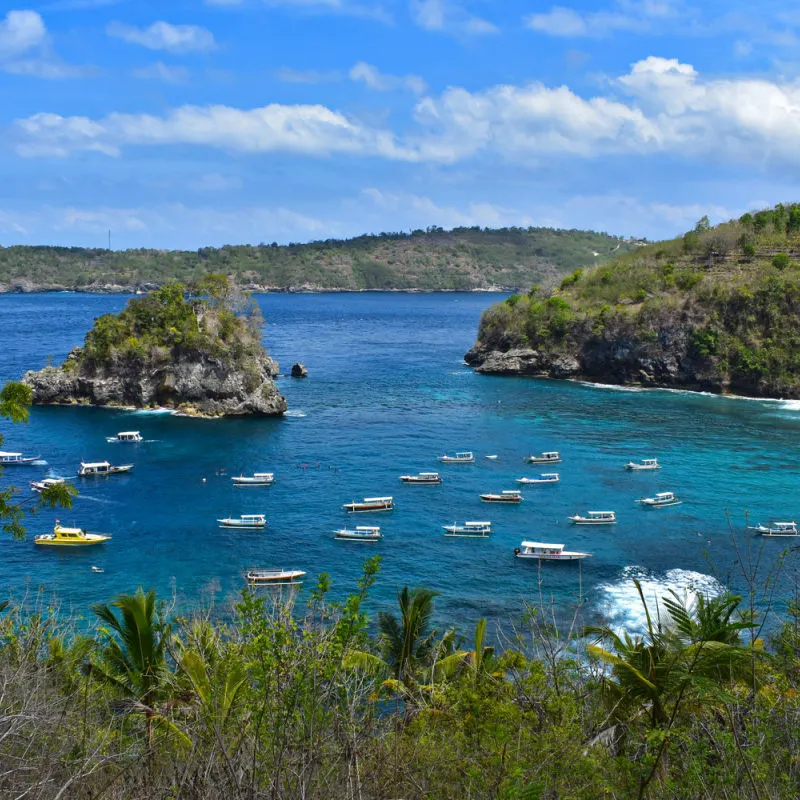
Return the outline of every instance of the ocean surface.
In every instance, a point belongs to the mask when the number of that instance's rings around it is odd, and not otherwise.
[[[17,597],[40,593],[69,613],[89,617],[89,604],[141,586],[152,587],[184,609],[197,604],[223,606],[240,593],[248,566],[306,569],[306,593],[322,571],[331,575],[334,599],[353,590],[365,556],[378,553],[384,560],[371,605],[392,609],[399,587],[425,585],[439,590],[438,616],[469,630],[481,615],[506,627],[519,622],[526,600],[553,602],[561,614],[583,599],[585,614],[623,627],[642,623],[632,577],[641,578],[649,597],[692,586],[714,592],[719,579],[744,592],[749,565],[763,580],[789,548],[778,583],[777,602],[791,595],[798,563],[792,540],[762,539],[744,531],[746,511],[753,521],[800,518],[800,403],[759,401],[665,391],[641,391],[546,380],[478,376],[461,359],[473,342],[481,312],[501,296],[484,294],[368,294],[259,295],[266,321],[265,342],[285,373],[298,360],[310,370],[307,380],[278,379],[291,411],[283,419],[202,421],[162,413],[70,408],[34,408],[27,426],[0,422],[5,448],[43,457],[48,466],[6,468],[0,488],[15,485],[28,498],[28,481],[48,475],[74,476],[81,459],[136,464],[132,473],[105,479],[75,479],[81,494],[71,511],[42,511],[28,521],[28,540],[21,542],[0,535],[0,593]],[[127,297],[51,294],[0,296],[0,380],[19,379],[25,370],[59,362],[81,341],[97,315],[122,309]],[[517,507],[481,504],[478,493],[516,488],[515,479],[543,471],[522,462],[525,456],[547,449],[562,453],[559,485],[521,487],[526,500]],[[37,549],[31,536],[51,530],[55,520],[114,535],[109,544],[75,551]],[[524,539],[562,543],[594,554],[580,564],[544,564],[514,559],[513,549]],[[469,519],[491,519],[495,533],[487,540],[445,538],[441,525]],[[334,528],[379,523],[386,537],[378,545],[333,541]],[[270,521],[266,532],[239,532],[217,528],[217,517],[264,512]],[[392,513],[346,515],[341,504],[375,495],[394,495],[396,508]],[[600,528],[569,526],[567,515],[592,509],[615,510],[619,524]],[[274,470],[277,482],[269,488],[235,488],[229,476]],[[685,502],[674,508],[644,509],[635,500],[662,490],[672,490]],[[400,474],[437,469],[445,478],[442,486],[401,486]],[[626,473],[625,462],[657,456],[664,468],[656,473]],[[475,465],[438,465],[437,455],[473,449]],[[139,429],[147,441],[137,444],[106,443],[105,436]]]

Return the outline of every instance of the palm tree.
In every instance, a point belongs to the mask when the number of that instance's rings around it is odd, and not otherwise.
[[[95,604],[91,609],[110,629],[100,628],[105,640],[98,662],[91,663],[88,668],[91,675],[112,688],[124,697],[116,705],[120,710],[130,713],[143,713],[147,721],[148,742],[152,744],[155,724],[185,738],[157,709],[158,703],[169,696],[173,678],[166,659],[166,649],[171,633],[169,626],[163,624],[156,612],[156,593],[152,590],[146,593],[140,587],[134,595],[120,595],[110,604]]]
[[[450,678],[461,670],[466,668],[474,678],[489,671],[495,662],[494,656],[495,648],[491,646],[484,646],[484,642],[487,623],[487,619],[483,618],[478,621],[475,631],[474,649],[470,651],[460,650],[439,660],[434,667],[434,673],[437,678]]]

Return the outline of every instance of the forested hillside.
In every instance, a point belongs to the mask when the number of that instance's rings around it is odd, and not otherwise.
[[[630,249],[631,245],[616,237],[588,231],[529,228],[483,229],[476,227],[445,231],[439,227],[405,233],[370,234],[349,240],[330,240],[282,246],[275,244],[228,246],[187,251],[143,250],[114,251],[99,249],[19,246],[0,248],[0,291],[30,291],[70,289],[94,291],[119,291],[152,288],[170,280],[191,281],[208,274],[226,273],[248,288],[376,290],[383,289],[466,290],[495,288],[528,289],[532,284],[547,282],[577,268],[606,261],[615,254]]]

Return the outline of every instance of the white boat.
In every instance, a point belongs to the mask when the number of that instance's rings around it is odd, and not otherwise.
[[[354,529],[349,529],[345,528],[334,531],[336,540],[375,542],[381,540],[382,536],[380,527],[376,526],[359,526]]]
[[[66,484],[66,480],[63,478],[45,478],[40,481],[31,481],[30,484],[32,491],[39,493],[54,486]]]
[[[638,502],[644,506],[656,508],[663,507],[673,506],[681,504],[681,501],[671,492],[661,492],[650,498],[641,498]]]
[[[591,553],[575,551],[564,551],[564,544],[557,544],[523,541],[520,547],[514,549],[514,553],[517,558],[535,559],[541,561],[570,561],[579,560],[591,556]]]
[[[247,571],[246,576],[247,581],[250,586],[273,586],[296,585],[302,584],[302,579],[307,573],[300,570],[268,569],[252,569]]]
[[[653,458],[651,459],[644,459],[639,463],[631,461],[624,465],[624,469],[631,471],[648,471],[657,470],[661,468],[660,464],[658,463],[657,459]]]
[[[393,508],[393,497],[374,497],[372,498],[365,498],[359,502],[355,501],[343,505],[342,508],[347,511],[353,513],[357,513],[383,511],[391,511]]]
[[[529,478],[523,477],[516,480],[517,483],[529,485],[544,484],[552,484],[560,482],[560,478],[558,473],[544,473],[538,478]]]
[[[748,526],[748,530],[752,530],[764,536],[785,537],[800,536],[796,521],[782,522],[770,522],[767,526],[759,524],[754,526]]]
[[[106,461],[100,462],[81,462],[78,477],[106,476],[128,472],[133,468],[134,464],[115,466]]]
[[[27,457],[19,452],[0,451],[0,466],[11,466],[30,465],[40,460],[40,456],[32,457]]]
[[[237,518],[230,518],[232,517],[217,520],[221,528],[252,529],[261,529],[267,527],[267,521],[264,514],[244,514]]]
[[[562,460],[558,451],[551,451],[549,452],[544,452],[540,455],[532,455],[527,457],[526,461],[530,464],[551,464],[560,463]]]
[[[574,524],[589,525],[603,525],[616,524],[617,520],[614,511],[588,511],[585,516],[576,514],[567,518]]]
[[[404,475],[399,477],[401,481],[408,484],[427,485],[442,484],[442,479],[438,472],[422,472],[415,475]]]
[[[444,536],[471,538],[487,538],[491,533],[491,521],[466,521],[463,525],[459,525],[455,522],[451,525],[442,526],[445,532]]]
[[[241,475],[237,477],[232,477],[231,480],[235,486],[266,486],[271,485],[274,481],[274,473],[255,473],[251,476],[247,476]]]
[[[104,573],[104,569],[93,565],[92,567],[91,565],[91,571],[94,573]]]
[[[488,460],[496,460],[498,459],[498,455],[493,454],[491,455],[486,455],[484,458]]]
[[[519,490],[503,490],[500,494],[492,493],[481,494],[480,499],[485,502],[518,503],[524,499]]]
[[[474,463],[474,454],[470,451],[465,451],[463,452],[458,452],[452,456],[445,454],[437,458],[441,463],[459,464]]]
[[[115,436],[106,437],[107,442],[111,443],[118,442],[140,442],[144,441],[139,431],[126,431],[122,432],[118,432]]]

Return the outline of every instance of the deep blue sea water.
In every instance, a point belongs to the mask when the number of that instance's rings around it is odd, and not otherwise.
[[[499,297],[482,294],[388,294],[263,295],[258,298],[268,322],[264,341],[285,372],[297,360],[307,364],[308,380],[278,379],[291,410],[285,419],[202,421],[155,413],[63,408],[33,408],[28,426],[0,423],[6,448],[43,456],[48,468],[6,468],[0,486],[21,485],[44,474],[73,475],[81,459],[136,463],[130,475],[77,481],[81,494],[72,512],[42,512],[29,521],[30,535],[51,530],[54,520],[114,534],[112,543],[78,552],[47,551],[0,536],[0,594],[20,594],[41,587],[71,613],[87,614],[88,604],[143,585],[175,597],[180,605],[228,601],[239,592],[248,566],[300,568],[309,571],[308,587],[320,571],[331,574],[336,598],[352,590],[366,554],[381,554],[384,564],[374,595],[376,605],[389,606],[401,585],[426,585],[440,590],[439,613],[469,628],[480,615],[505,624],[519,618],[524,598],[538,595],[540,573],[535,564],[513,558],[513,548],[524,539],[559,542],[595,553],[581,564],[545,565],[540,572],[543,593],[565,609],[583,592],[589,611],[620,624],[639,619],[631,575],[642,577],[649,593],[692,584],[713,587],[712,572],[730,578],[735,589],[744,587],[724,512],[728,509],[741,530],[747,509],[755,520],[798,518],[800,405],[661,391],[630,391],[565,382],[478,376],[461,359],[474,340],[481,311]],[[65,294],[0,296],[0,380],[18,379],[26,369],[60,362],[101,313],[120,310],[128,298]],[[516,508],[481,504],[478,493],[516,488],[515,478],[540,472],[522,462],[527,453],[555,449],[562,453],[560,485],[522,488],[526,501]],[[486,541],[444,538],[441,525],[467,519],[492,519],[496,533]],[[377,545],[335,542],[330,531],[342,525],[381,524],[386,538]],[[339,507],[352,499],[389,493],[395,497],[394,513],[348,516]],[[266,512],[270,523],[266,533],[219,530],[215,518],[249,512]],[[606,528],[569,527],[566,515],[597,508],[616,510],[620,524]],[[675,508],[647,511],[634,502],[640,495],[672,489],[686,502]],[[274,470],[277,484],[266,488],[233,488],[229,475]],[[400,474],[433,469],[445,474],[442,487],[401,486]],[[629,474],[621,468],[629,459],[657,456],[665,467],[658,473]],[[470,448],[479,456],[475,466],[439,466],[437,455]],[[139,445],[107,444],[104,437],[128,429],[140,429],[147,441]],[[761,555],[762,572],[772,566],[788,541],[768,540]],[[788,596],[797,555],[789,556],[779,594]],[[740,531],[739,542],[763,542]]]

